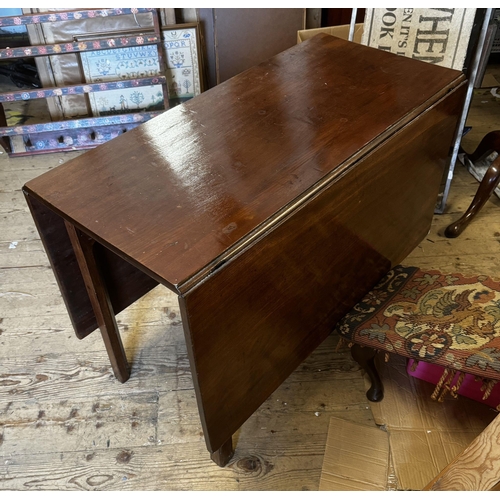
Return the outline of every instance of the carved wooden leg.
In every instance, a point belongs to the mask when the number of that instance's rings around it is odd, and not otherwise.
[[[500,131],[492,131],[485,135],[479,144],[476,149],[472,154],[468,155],[469,159],[474,163],[482,157],[494,151],[500,151]]]
[[[444,234],[449,238],[454,238],[460,235],[474,218],[488,200],[493,192],[500,183],[500,156],[492,162],[492,163],[486,172],[481,182],[477,192],[470,206],[461,218],[447,227]]]
[[[370,377],[371,385],[370,389],[367,391],[366,396],[371,402],[378,402],[382,400],[384,395],[383,390],[383,386],[381,380],[374,363],[374,358],[376,354],[375,350],[369,347],[364,347],[354,343],[351,349],[351,354],[353,358]]]
[[[129,379],[130,374],[128,364],[111,303],[107,289],[100,272],[93,250],[94,240],[77,229],[71,224],[65,221],[66,226],[85,284],[104,342],[115,376],[122,383]]]
[[[232,457],[234,453],[232,442],[232,438],[230,438],[217,450],[211,453],[211,458],[218,466],[223,467],[227,464]]]

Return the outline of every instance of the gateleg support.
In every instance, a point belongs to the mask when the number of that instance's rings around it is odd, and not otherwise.
[[[66,226],[85,284],[109,358],[115,376],[122,383],[127,381],[130,375],[130,371],[111,302],[107,288],[94,253],[94,240],[67,221],[64,222]]]

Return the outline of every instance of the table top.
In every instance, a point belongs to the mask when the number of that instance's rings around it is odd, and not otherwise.
[[[325,179],[335,174],[390,133],[398,129],[464,79],[460,72],[405,58],[326,35],[318,35],[170,110],[127,133],[58,167],[27,183],[24,189],[95,238],[173,290],[216,265],[219,259],[271,223],[276,214],[293,204]]]

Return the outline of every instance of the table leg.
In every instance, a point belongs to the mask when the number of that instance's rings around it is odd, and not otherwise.
[[[227,464],[232,457],[234,453],[232,442],[232,438],[229,438],[219,449],[211,453],[211,458],[218,466],[223,467]]]
[[[122,383],[128,380],[130,371],[116,321],[109,294],[99,269],[99,265],[95,257],[93,249],[95,241],[65,220],[66,226],[85,284],[108,354],[115,376]]]

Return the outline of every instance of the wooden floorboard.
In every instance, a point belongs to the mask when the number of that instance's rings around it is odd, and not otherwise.
[[[125,385],[115,381],[98,331],[82,341],[76,339],[20,188],[26,181],[80,154],[64,153],[11,159],[5,154],[0,154],[0,490],[317,490],[330,417],[335,416],[360,423],[373,424],[373,417],[365,398],[363,376],[345,346],[336,352],[338,338],[333,334],[306,360],[242,427],[234,437],[236,452],[228,467],[221,469],[209,459],[199,419],[176,296],[160,286],[118,316],[127,355],[132,363],[132,376]],[[457,240],[444,239],[443,229],[467,208],[479,184],[461,165],[457,165],[445,214],[434,216],[431,231],[404,263],[438,269],[500,276],[500,200],[492,198],[472,225]],[[475,101],[470,117],[475,131],[467,136],[466,147],[472,150],[487,126],[481,124],[480,113],[486,104]],[[492,97],[490,105],[499,108]],[[486,112],[492,121],[493,111]]]

